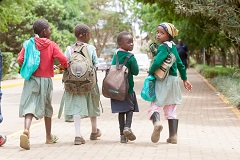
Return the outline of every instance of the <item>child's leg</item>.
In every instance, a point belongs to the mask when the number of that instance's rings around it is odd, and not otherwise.
[[[73,115],[75,130],[75,136],[74,145],[78,145],[85,144],[85,141],[82,137],[80,128],[81,126],[81,116],[79,115]]]
[[[119,123],[120,135],[123,135],[123,132],[125,124],[125,112],[121,113],[119,113],[118,116]]]
[[[121,113],[119,113],[118,116],[119,125],[120,133],[120,142],[123,143],[127,143],[127,139],[124,135],[123,132],[125,124],[125,112]]]
[[[75,137],[82,137],[80,128],[81,126],[81,116],[79,115],[73,115],[75,130]]]
[[[132,118],[133,116],[133,111],[130,111],[126,112],[126,122],[123,132],[124,136],[128,138],[128,140],[131,140],[132,141],[136,139],[136,137],[133,133],[131,129]]]
[[[33,116],[34,118],[33,114],[27,114],[25,115],[24,124],[24,129],[23,134],[20,135],[20,147],[25,149],[28,150],[30,149],[30,144],[29,139],[30,135],[29,131],[30,133],[30,128],[32,120]]]
[[[101,132],[97,127],[97,118],[95,117],[90,117],[92,128],[92,132],[90,136],[90,140],[97,140],[97,138],[101,136]]]
[[[52,140],[51,129],[51,125],[52,121],[51,117],[44,117],[45,123],[46,137],[46,141],[51,141]]]
[[[160,132],[162,131],[163,127],[160,122],[160,106],[155,105],[157,104],[151,103],[150,107],[148,112],[149,112],[150,119],[151,119],[154,126],[154,128],[153,132],[151,136],[151,140],[153,143],[157,143],[159,141],[160,137]]]
[[[168,105],[164,106],[164,111],[166,119],[168,119],[169,131],[169,138],[167,140],[168,143],[176,144],[177,142],[177,135],[178,123],[178,119],[175,118],[177,118],[176,111],[177,107],[174,103],[173,105]]]
[[[166,105],[163,107],[166,120],[167,119],[176,119],[177,117],[177,113],[176,112],[177,106],[174,104],[170,105]]]
[[[90,117],[92,128],[92,133],[96,133],[97,131],[97,118],[95,117]]]
[[[51,117],[44,117],[45,124],[46,136],[46,144],[52,144],[57,142],[58,138],[56,135],[52,135],[51,133],[51,129],[52,119]]]
[[[29,138],[30,137],[29,133],[30,131],[30,127],[32,122],[33,116],[34,118],[33,114],[27,114],[25,115],[24,126],[24,130],[23,134],[24,134]]]
[[[131,128],[132,120],[133,115],[133,111],[130,111],[126,112],[126,122],[125,127]]]

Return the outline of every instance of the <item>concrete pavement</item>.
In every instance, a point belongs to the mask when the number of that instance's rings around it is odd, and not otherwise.
[[[117,114],[111,114],[110,101],[102,96],[101,99],[104,111],[98,119],[98,128],[102,130],[102,135],[99,140],[93,141],[89,140],[91,130],[89,118],[81,120],[81,124],[82,134],[87,144],[77,146],[73,145],[74,135],[74,127],[73,123],[66,123],[63,118],[58,120],[55,115],[53,119],[52,133],[58,135],[59,139],[58,143],[51,145],[44,144],[45,140],[45,132],[43,119],[31,126],[31,149],[27,151],[19,148],[19,136],[22,131],[18,130],[8,135],[8,140],[4,147],[0,147],[0,160],[56,160],[93,160],[91,159],[102,160],[124,159],[131,160],[158,160],[156,159],[166,160],[240,160],[240,128],[239,111],[232,106],[225,104],[226,100],[222,100],[214,88],[192,69],[188,69],[188,78],[194,87],[191,93],[183,88],[181,80],[180,83],[182,88],[183,98],[183,104],[179,106],[177,111],[179,120],[178,139],[178,144],[169,144],[165,142],[168,137],[168,128],[167,121],[163,117],[163,112],[161,115],[161,121],[164,127],[162,132],[160,141],[156,144],[152,143],[150,138],[153,128],[151,121],[148,120],[147,113],[149,103],[141,99],[140,94],[144,78],[148,75],[141,73],[135,80],[135,88],[140,109],[140,113],[134,113],[132,129],[137,138],[135,141],[124,144],[120,143]],[[8,82],[2,82],[3,89],[5,85],[20,83],[19,80]],[[56,78],[55,81],[61,80]],[[4,123],[8,123],[6,120]]]

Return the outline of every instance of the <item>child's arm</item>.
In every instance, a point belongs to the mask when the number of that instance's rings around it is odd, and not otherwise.
[[[68,59],[62,52],[60,48],[57,44],[53,42],[54,43],[53,46],[53,57],[58,59],[58,60],[60,63],[64,68],[68,68],[69,67],[68,63]]]
[[[157,54],[154,58],[153,62],[149,70],[149,74],[152,75],[154,75],[154,73],[161,65],[168,55],[167,48],[163,45],[161,45],[158,47]]]
[[[138,75],[139,73],[139,67],[137,62],[134,56],[129,59],[132,59],[130,63],[130,68],[132,75]]]

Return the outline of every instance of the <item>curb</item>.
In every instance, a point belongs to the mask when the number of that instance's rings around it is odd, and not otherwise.
[[[25,83],[23,82],[19,82],[17,83],[7,84],[1,85],[1,87],[2,89],[14,87],[19,86],[21,86]],[[52,80],[60,80],[63,78],[59,77],[56,77],[52,78]]]
[[[231,107],[232,112],[237,116],[240,121],[240,111],[236,106],[231,104],[231,102],[222,94],[211,84],[210,84],[206,78],[205,78],[200,74],[193,68],[192,68],[204,81],[214,92],[218,92],[221,94],[219,95],[218,95],[222,101],[230,107]]]

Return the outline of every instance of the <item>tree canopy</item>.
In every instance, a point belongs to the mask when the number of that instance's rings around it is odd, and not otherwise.
[[[136,13],[142,21],[142,28],[152,34],[155,31],[151,28],[156,28],[157,24],[166,21],[174,24],[179,30],[179,34],[178,38],[182,38],[190,47],[195,49],[198,48],[200,49],[204,47],[210,52],[211,48],[216,47],[221,49],[219,50],[224,50],[230,54],[237,55],[240,59],[239,49],[240,51],[240,1],[236,0],[163,0],[159,1],[155,0],[136,0],[141,7],[136,8]],[[232,52],[231,47],[234,51]],[[240,66],[240,63],[237,64]]]
[[[126,13],[121,11],[121,12],[116,10],[116,6],[124,8],[127,1],[123,0],[122,1],[108,0],[73,0],[69,1],[61,0],[41,0],[37,1],[31,0],[27,0],[23,1],[19,0],[7,0],[0,2],[0,26],[1,30],[0,35],[0,47],[2,51],[9,51],[15,53],[15,54],[19,52],[22,46],[23,41],[28,39],[35,34],[33,34],[32,25],[35,20],[39,18],[44,18],[48,20],[51,26],[52,33],[51,40],[55,41],[64,50],[68,44],[69,46],[76,41],[73,32],[74,27],[79,23],[86,23],[92,30],[92,43],[96,46],[98,57],[100,55],[107,42],[112,41],[117,32],[124,30],[131,30],[132,27],[130,21],[126,21],[125,17]]]

